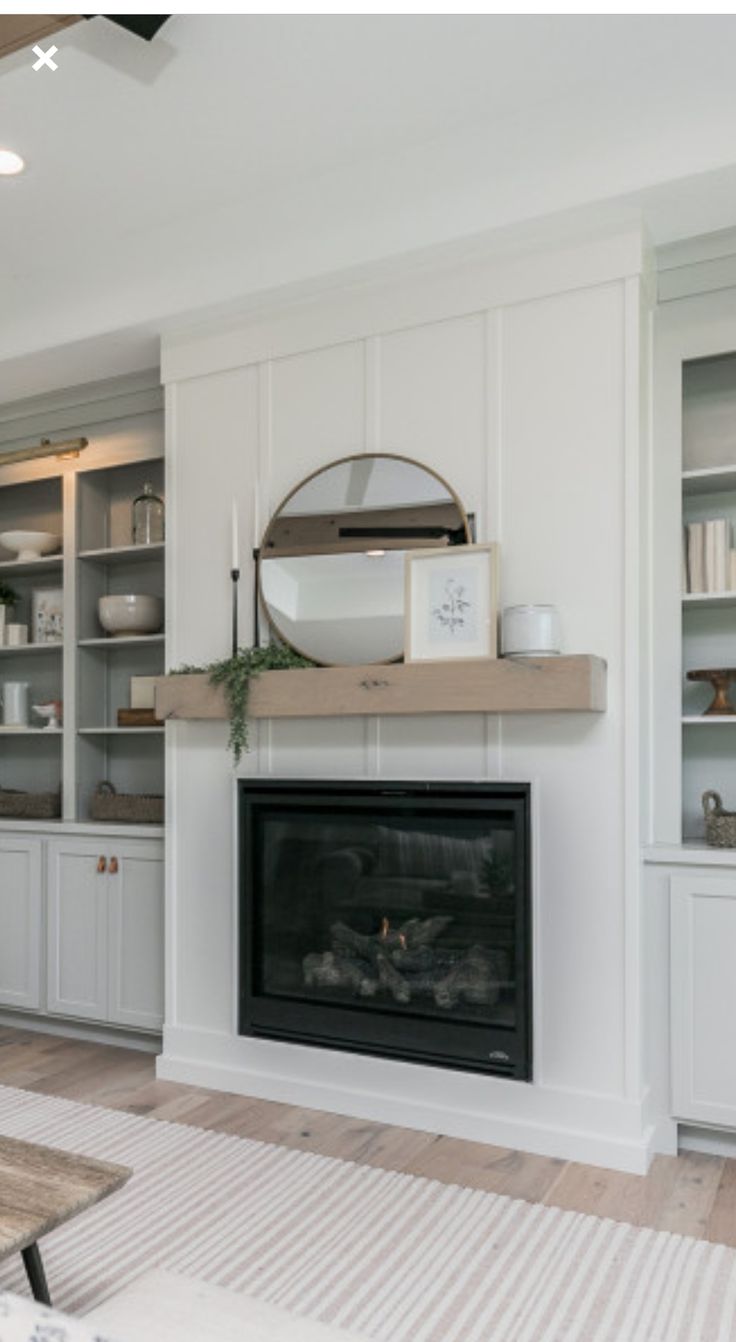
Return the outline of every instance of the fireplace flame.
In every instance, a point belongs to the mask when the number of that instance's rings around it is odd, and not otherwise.
[[[389,919],[386,917],[382,917],[381,924],[380,937],[383,941],[388,937],[390,925]]]

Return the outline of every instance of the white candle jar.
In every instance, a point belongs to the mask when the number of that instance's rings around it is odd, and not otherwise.
[[[505,608],[502,618],[502,655],[506,657],[542,657],[559,655],[561,646],[559,613],[553,605],[521,605]]]

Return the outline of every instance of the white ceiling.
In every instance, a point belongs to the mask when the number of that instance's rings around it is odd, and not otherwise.
[[[58,71],[32,71],[30,52],[19,52],[0,63],[0,143],[24,154],[29,168],[20,178],[0,180],[0,360],[144,324],[150,336],[171,315],[378,258],[599,201],[642,209],[659,242],[736,223],[736,19],[731,16],[230,16],[175,15],[150,46],[97,18],[56,35]],[[14,394],[0,366],[0,400]]]

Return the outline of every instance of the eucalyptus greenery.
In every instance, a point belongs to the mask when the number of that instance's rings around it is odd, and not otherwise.
[[[224,687],[230,714],[230,730],[228,746],[232,752],[235,765],[239,763],[243,753],[249,750],[248,723],[247,715],[251,681],[264,671],[292,669],[314,666],[313,662],[284,646],[274,643],[263,647],[241,648],[232,656],[200,667],[186,666],[178,669],[174,674],[208,674],[211,685]]]
[[[0,579],[0,605],[15,605],[18,599],[17,593],[7,584]]]

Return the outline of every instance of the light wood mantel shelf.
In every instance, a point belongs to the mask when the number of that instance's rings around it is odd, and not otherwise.
[[[264,672],[251,687],[249,713],[253,718],[309,717],[451,713],[605,712],[606,705],[606,662],[598,657],[586,654],[542,659],[441,662],[298,669]],[[228,715],[224,692],[211,686],[207,674],[169,675],[156,680],[156,715],[164,719],[225,719]]]

